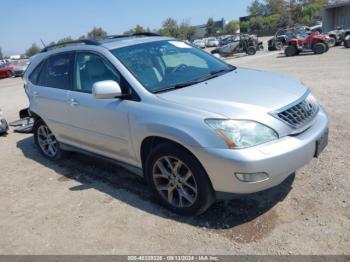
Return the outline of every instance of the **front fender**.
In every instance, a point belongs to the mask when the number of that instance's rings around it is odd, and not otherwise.
[[[208,147],[225,148],[227,145],[224,140],[211,129],[204,121],[205,117],[193,111],[188,111],[178,110],[168,107],[143,106],[142,109],[138,108],[131,108],[129,118],[130,135],[132,146],[134,150],[136,160],[140,163],[140,153],[142,142],[149,137],[161,137],[175,142],[183,146],[191,151],[190,148],[201,148]]]

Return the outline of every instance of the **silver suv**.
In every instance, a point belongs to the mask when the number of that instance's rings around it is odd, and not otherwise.
[[[259,191],[276,186],[297,170],[319,155],[327,144],[328,132],[328,121],[327,114],[301,82],[283,76],[231,66],[204,51],[179,40],[152,34],[143,34],[130,36],[112,36],[100,41],[90,40],[66,43],[62,48],[47,48],[33,58],[24,76],[25,89],[30,101],[30,112],[35,117],[34,136],[36,144],[43,155],[52,160],[58,160],[65,151],[87,152],[117,161],[122,165],[145,177],[151,189],[163,205],[175,212],[185,215],[197,215],[207,210],[216,198],[231,197],[231,193],[246,194]]]

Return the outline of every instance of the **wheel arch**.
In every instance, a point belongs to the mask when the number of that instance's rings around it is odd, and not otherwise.
[[[139,156],[141,160],[142,166],[144,167],[145,162],[149,153],[151,152],[153,148],[160,144],[167,143],[172,144],[185,150],[189,153],[193,155],[198,161],[200,163],[199,159],[195,156],[195,155],[189,148],[185,146],[179,141],[175,140],[171,138],[168,138],[164,136],[155,135],[151,135],[146,137],[142,140],[139,152]]]
[[[215,191],[213,185],[212,181],[207,171],[201,162],[193,152],[187,147],[178,142],[171,139],[159,136],[148,136],[142,141],[140,149],[140,156],[142,163],[143,170],[145,170],[145,163],[147,159],[148,154],[152,151],[152,149],[161,144],[165,143],[172,144],[177,147],[182,149],[193,156],[205,172],[208,178],[210,185],[211,190]]]

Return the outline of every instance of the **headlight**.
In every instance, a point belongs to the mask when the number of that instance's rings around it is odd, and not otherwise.
[[[260,123],[254,121],[244,120],[228,120],[212,119],[208,119],[204,121],[219,134],[219,135],[223,137],[229,148],[236,149],[240,149],[254,146],[268,142],[273,140],[278,139],[277,133],[272,129]]]

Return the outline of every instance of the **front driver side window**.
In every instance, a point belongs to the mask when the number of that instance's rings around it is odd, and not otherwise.
[[[73,90],[86,93],[92,93],[92,87],[94,83],[107,80],[112,80],[120,84],[121,82],[121,76],[111,64],[101,57],[97,55],[90,53],[78,53],[75,66],[75,73]]]

